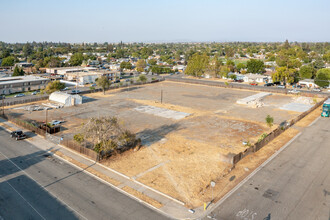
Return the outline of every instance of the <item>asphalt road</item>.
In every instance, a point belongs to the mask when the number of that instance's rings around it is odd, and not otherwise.
[[[278,155],[237,190],[209,215],[214,217],[214,219],[229,220],[256,220],[260,219],[283,220],[287,219],[298,220],[330,220],[330,214],[330,118],[320,118],[317,122],[303,130],[302,134]]]
[[[10,138],[9,134],[0,127],[0,219],[153,219],[167,219],[157,212],[128,197],[105,184],[61,161],[40,150],[35,146],[25,141],[16,141]]]

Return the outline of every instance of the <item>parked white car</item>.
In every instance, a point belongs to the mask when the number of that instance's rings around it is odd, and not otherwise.
[[[50,122],[52,126],[53,125],[58,125],[64,122],[62,121],[54,120]]]
[[[289,90],[288,93],[297,94],[301,91],[299,91],[295,89],[291,90]]]

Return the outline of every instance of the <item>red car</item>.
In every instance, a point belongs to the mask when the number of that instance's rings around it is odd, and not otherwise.
[[[257,84],[259,83],[253,82],[251,83],[250,84],[250,85],[255,86],[259,85]]]

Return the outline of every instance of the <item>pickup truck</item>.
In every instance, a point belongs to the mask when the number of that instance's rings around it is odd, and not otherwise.
[[[11,137],[16,139],[17,140],[21,140],[26,138],[27,137],[26,134],[23,133],[23,131],[18,130],[16,131],[11,132]]]

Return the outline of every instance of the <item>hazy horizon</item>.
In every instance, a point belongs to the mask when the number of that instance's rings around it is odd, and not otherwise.
[[[89,43],[101,43],[105,42],[114,43],[169,43],[256,42],[282,42],[287,39],[291,42],[330,42],[330,31],[329,27],[330,21],[330,1],[324,0],[316,0],[312,2],[305,0],[292,0],[288,2],[283,0],[271,1],[250,0],[252,1],[238,0],[234,2],[207,0],[202,2],[195,0],[185,0],[177,1],[171,0],[154,2],[150,0],[144,0],[137,2],[130,0],[124,2],[99,0],[95,1],[79,0],[66,1],[60,0],[55,2],[36,0],[27,1],[21,0],[14,0],[1,2],[2,10],[0,17],[0,25],[3,31],[0,36],[0,41],[11,43],[42,42]]]

